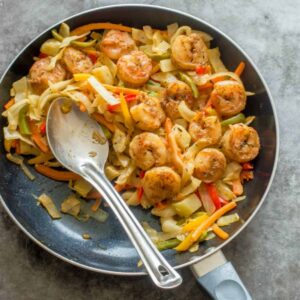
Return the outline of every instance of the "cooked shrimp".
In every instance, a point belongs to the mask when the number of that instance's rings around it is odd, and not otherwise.
[[[145,94],[141,94],[136,98],[140,103],[132,107],[130,110],[132,117],[136,123],[137,127],[143,130],[149,131],[153,131],[159,128],[165,119],[165,114],[161,106],[158,98],[152,97]]]
[[[63,61],[65,64],[69,72],[73,73],[71,74],[78,73],[88,73],[92,70],[93,64],[90,58],[85,54],[83,52],[72,47],[68,47],[64,50],[63,57]]]
[[[226,166],[226,159],[223,153],[217,149],[211,148],[205,148],[197,154],[194,164],[195,164],[194,176],[207,183],[216,181],[222,176],[225,170]]]
[[[167,150],[165,144],[162,139],[157,135],[149,132],[145,132],[134,137],[129,146],[129,151],[130,155],[135,162],[137,166],[144,170],[147,170],[154,166],[161,166],[165,164],[167,160]]]
[[[250,161],[254,159],[258,154],[260,147],[260,142],[258,134],[255,129],[244,124],[234,124],[227,130],[223,136],[222,141],[222,148],[225,155],[229,158],[233,160],[241,163]]]
[[[171,198],[177,194],[180,190],[181,184],[181,179],[179,175],[175,171],[169,167],[164,166],[162,167],[156,167],[146,172],[144,177],[142,183],[144,190],[146,196],[151,203],[154,204],[163,200]]]
[[[123,32],[118,30],[111,30],[107,32],[107,33],[103,38],[100,44],[100,48],[102,52],[106,54],[111,59],[115,60],[119,59],[122,55],[127,54],[136,48],[135,42],[127,32]]]
[[[117,63],[118,77],[123,81],[131,85],[136,86],[140,86],[147,82],[151,74],[152,67],[152,63],[150,58],[145,54],[141,51],[133,51],[129,54],[126,54],[120,57]]]
[[[226,81],[222,81],[215,83],[214,88],[212,92],[211,97],[212,104],[221,115],[226,117],[230,117],[236,115],[244,109],[246,105],[246,93],[243,86],[239,83],[235,81],[227,80]]]
[[[189,35],[181,35],[177,36],[172,44],[171,51],[172,49],[172,61],[179,67],[185,70],[195,70],[197,66],[201,65],[202,66],[206,66],[208,63],[208,57],[207,48],[200,34],[193,33]]]
[[[66,77],[67,73],[60,63],[56,63],[55,67],[50,71],[47,70],[47,68],[50,63],[50,59],[51,58],[47,57],[39,60],[34,63],[30,69],[29,74],[29,81],[31,84],[33,88],[36,93],[41,94],[44,90],[48,88],[49,84],[49,82],[54,83],[61,81],[63,81]]]
[[[168,117],[172,119],[176,119],[181,117],[181,116],[178,110],[178,106],[181,101],[185,101],[186,105],[187,104],[191,109],[193,105],[193,95],[192,91],[189,86],[185,83],[181,81],[175,81],[177,82],[172,82],[167,84],[166,91],[166,95],[164,100],[162,103],[164,109]]]
[[[220,122],[217,116],[205,116],[201,113],[199,113],[195,120],[191,121],[190,125],[188,130],[190,134],[193,141],[197,141],[201,139],[207,146],[209,145],[213,145],[218,143],[221,137],[222,131]]]

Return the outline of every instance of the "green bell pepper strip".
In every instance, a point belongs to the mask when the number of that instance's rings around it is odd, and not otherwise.
[[[144,53],[149,57],[154,60],[159,61],[164,59],[168,59],[170,56],[170,51],[168,51],[162,54],[160,54],[147,50],[143,50]]]
[[[18,121],[19,123],[19,129],[21,134],[26,135],[30,135],[31,133],[31,131],[28,123],[27,116],[26,117],[28,110],[28,105],[26,105],[20,110],[19,115]]]
[[[245,115],[241,113],[238,114],[232,117],[222,121],[221,124],[221,126],[225,126],[232,125],[238,123],[244,123],[245,121]]]
[[[194,97],[198,99],[199,93],[198,89],[196,85],[190,77],[184,73],[180,72],[178,73],[180,78],[180,79],[190,86],[191,89]]]
[[[112,135],[111,136],[111,132],[103,125],[100,125],[103,131],[103,133],[106,138],[106,139],[110,139]]]
[[[75,41],[71,41],[70,44],[81,48],[85,48],[93,46],[97,41],[94,39],[86,42]],[[53,37],[60,42],[62,42],[64,39],[54,28],[51,32]]]
[[[158,242],[156,245],[159,251],[161,251],[173,248],[180,244],[181,241],[176,238],[172,238],[174,239],[170,239],[165,241]]]

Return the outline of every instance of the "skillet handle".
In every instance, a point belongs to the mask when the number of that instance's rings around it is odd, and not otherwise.
[[[213,299],[220,300],[231,300],[235,299],[242,300],[250,300],[252,299],[249,293],[240,278],[235,269],[231,263],[227,261],[223,253],[219,250],[207,258],[191,266],[191,269],[197,279],[198,283],[206,290]]]

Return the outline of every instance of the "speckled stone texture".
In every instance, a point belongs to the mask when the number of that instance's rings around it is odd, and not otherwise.
[[[292,300],[300,299],[299,285],[300,271],[300,224],[299,220],[300,210],[300,189],[299,185],[300,173],[299,144],[300,132],[299,104],[300,98],[300,53],[299,49],[300,29],[299,15],[300,2],[292,0],[256,1],[251,0],[203,1],[188,0],[184,1],[134,1],[130,2],[155,4],[179,9],[197,16],[216,26],[234,39],[254,60],[268,83],[276,103],[280,125],[281,137],[280,157],[276,176],[266,201],[258,214],[245,231],[224,249],[227,258],[232,261],[255,299],[265,299]],[[13,223],[1,207],[0,230],[0,300],[28,300],[53,299],[57,300],[104,299],[209,299],[198,285],[188,269],[180,271],[184,280],[182,287],[169,291],[162,291],[154,287],[147,277],[130,278],[107,276],[78,269],[55,258],[31,242]],[[31,39],[51,25],[68,16],[94,7],[119,3],[123,1],[74,0],[70,1],[8,0],[0,1],[0,73],[2,73],[13,58]]]

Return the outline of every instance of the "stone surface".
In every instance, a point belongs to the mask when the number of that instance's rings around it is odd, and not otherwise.
[[[299,116],[300,86],[299,47],[300,29],[299,20],[300,2],[291,0],[257,1],[252,0],[204,1],[135,1],[130,2],[156,4],[176,8],[198,16],[218,27],[240,44],[253,59],[263,74],[271,90],[275,100],[280,123],[281,143],[278,170],[266,201],[259,213],[245,231],[224,249],[225,254],[234,264],[255,299],[300,299],[299,287],[300,267],[300,224],[299,220],[300,210],[300,181],[299,136],[300,120]],[[32,300],[45,299],[49,300],[114,299],[209,299],[198,285],[188,269],[180,271],[185,281],[180,288],[170,291],[163,291],[156,289],[146,277],[131,278],[107,276],[84,271],[69,265],[53,257],[33,244],[12,222],[4,211],[0,207],[0,300]],[[30,40],[49,26],[68,16],[86,9],[116,3],[122,3],[122,1],[73,0],[69,1],[9,0],[1,0],[0,5],[0,74],[13,58]]]

